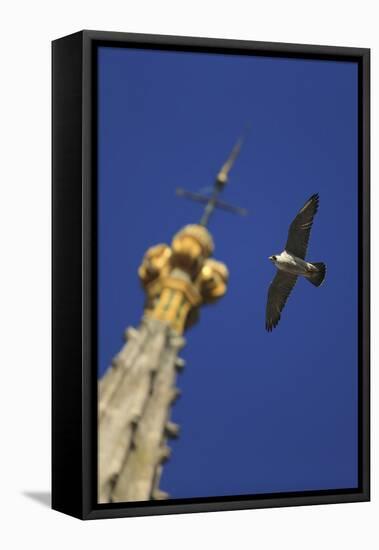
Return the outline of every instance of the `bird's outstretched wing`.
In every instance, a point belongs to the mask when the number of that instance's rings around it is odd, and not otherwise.
[[[291,224],[289,230],[287,242],[285,248],[286,251],[302,259],[305,259],[309,239],[314,217],[318,209],[319,201],[319,195],[314,193],[299,212]]]
[[[290,294],[297,280],[297,276],[292,274],[287,273],[278,270],[274,278],[269,287],[266,310],[266,330],[270,332],[276,327],[281,317],[281,313]]]

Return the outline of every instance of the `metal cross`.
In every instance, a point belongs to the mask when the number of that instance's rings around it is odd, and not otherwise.
[[[246,209],[237,207],[224,202],[218,198],[228,181],[229,173],[239,154],[243,143],[245,139],[246,132],[237,141],[228,158],[217,175],[212,191],[211,196],[206,196],[199,193],[194,193],[178,187],[175,194],[206,205],[199,224],[205,227],[208,225],[210,217],[216,207],[224,210],[244,216],[248,214]]]

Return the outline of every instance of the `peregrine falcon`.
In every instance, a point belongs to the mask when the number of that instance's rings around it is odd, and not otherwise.
[[[326,273],[326,265],[321,262],[307,262],[305,259],[309,239],[314,217],[318,209],[319,203],[319,195],[314,193],[304,205],[290,225],[287,242],[284,251],[279,254],[270,256],[269,258],[277,268],[277,272],[269,287],[266,310],[266,330],[270,332],[276,327],[281,317],[281,313],[290,294],[297,280],[298,276],[303,276],[311,283],[317,287],[323,283]]]

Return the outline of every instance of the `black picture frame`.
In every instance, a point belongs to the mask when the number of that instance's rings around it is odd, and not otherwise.
[[[93,31],[85,30],[52,42],[52,106],[53,255],[53,298],[52,415],[52,508],[82,519],[87,519],[290,506],[367,501],[370,497],[370,182],[370,49],[306,45]],[[166,50],[288,57],[314,59],[353,60],[358,63],[359,87],[359,199],[358,203],[359,215],[359,397],[358,404],[359,426],[359,489],[327,490],[310,492],[204,498],[100,505],[96,498],[97,448],[97,375],[96,364],[97,312],[96,299],[97,277],[97,244],[96,145],[97,141],[96,50],[99,45],[106,45]]]

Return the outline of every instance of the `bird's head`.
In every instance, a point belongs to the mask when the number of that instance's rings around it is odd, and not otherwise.
[[[277,256],[276,255],[272,255],[271,257],[270,255],[268,259],[272,261],[273,262],[275,262],[277,260]]]

